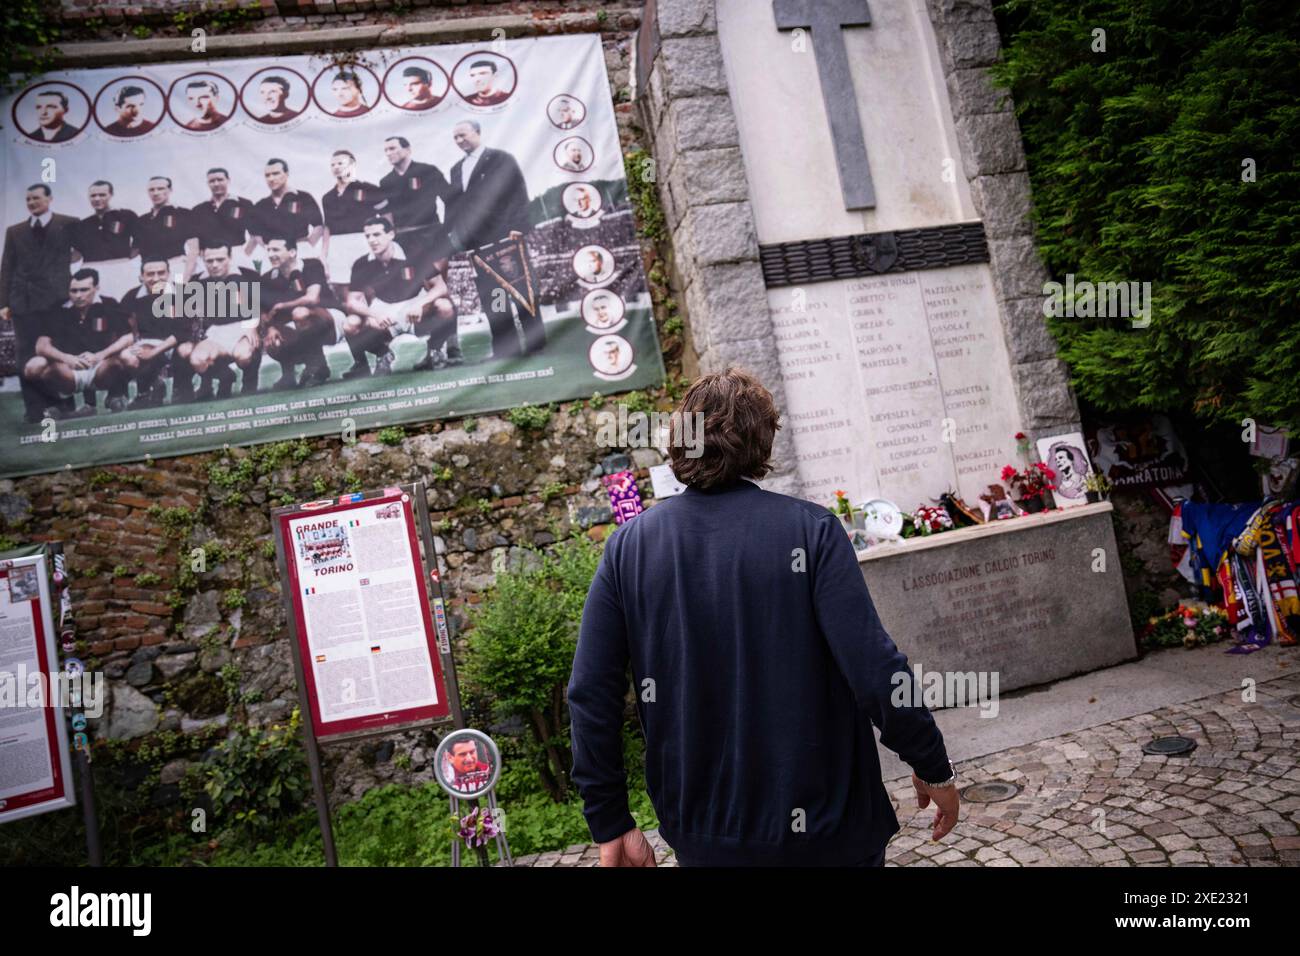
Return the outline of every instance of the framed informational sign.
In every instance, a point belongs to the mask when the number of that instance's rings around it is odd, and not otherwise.
[[[394,488],[378,493],[350,495],[272,512],[300,689],[313,738],[322,742],[420,726],[448,717],[452,712],[433,613],[427,593],[412,488]]]
[[[47,560],[44,553],[22,557],[0,558],[0,815],[0,823],[75,806],[65,715],[59,695],[58,659],[56,650]]]

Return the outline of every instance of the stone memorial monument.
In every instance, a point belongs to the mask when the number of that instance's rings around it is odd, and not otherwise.
[[[829,505],[838,489],[854,503],[882,496],[908,512],[951,490],[973,504],[1006,464],[1021,464],[1014,435],[1041,436],[1079,430],[1079,412],[1043,317],[1043,284],[1048,277],[1033,247],[1026,160],[1011,104],[986,78],[1000,43],[989,0],[649,0],[638,37],[636,79],[674,249],[674,272],[702,370],[742,364],[760,375],[784,412],[767,488]],[[882,618],[903,650],[932,669],[1001,669],[1003,691],[1110,664],[1136,655],[1108,503],[869,549],[860,559]],[[1087,608],[1090,623],[1068,635],[1035,622]]]

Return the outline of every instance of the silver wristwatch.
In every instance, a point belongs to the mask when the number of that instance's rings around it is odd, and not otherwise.
[[[949,759],[950,776],[945,780],[935,783],[924,781],[928,787],[932,789],[954,787],[956,778],[955,772],[955,768]]]

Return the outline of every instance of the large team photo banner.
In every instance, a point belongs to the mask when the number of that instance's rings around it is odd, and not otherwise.
[[[397,48],[324,56],[200,60],[51,73],[0,101],[3,130],[3,239],[0,292],[0,477],[19,475],[447,417],[654,386],[664,375],[628,192],[603,53],[595,34],[469,44]]]

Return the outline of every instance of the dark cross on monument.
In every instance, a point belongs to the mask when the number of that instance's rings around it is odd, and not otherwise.
[[[850,72],[846,46],[841,30],[845,27],[870,25],[870,13],[867,0],[772,0],[778,30],[806,29],[810,31],[826,113],[830,125],[845,208],[849,210],[875,208],[875,196],[867,160],[866,148]]]

